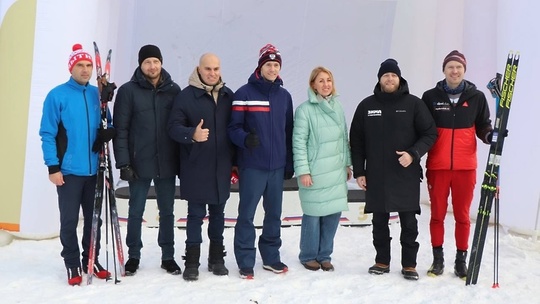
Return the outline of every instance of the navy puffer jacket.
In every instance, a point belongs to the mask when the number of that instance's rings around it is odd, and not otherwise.
[[[114,151],[117,169],[127,165],[131,165],[140,178],[169,178],[177,175],[179,166],[178,145],[168,136],[167,125],[174,98],[180,92],[180,88],[171,78],[170,74],[163,69],[161,73],[162,81],[156,88],[146,80],[139,66],[135,71],[130,81],[122,85],[118,90],[114,107],[113,120],[117,133],[114,143]]]

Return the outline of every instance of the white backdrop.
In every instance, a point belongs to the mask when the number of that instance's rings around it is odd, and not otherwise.
[[[338,0],[333,1],[313,0],[296,1],[278,0],[221,0],[187,1],[155,0],[83,1],[39,0],[38,4],[28,139],[26,155],[26,169],[43,166],[38,131],[43,99],[50,89],[68,78],[67,58],[74,43],[81,42],[87,51],[92,52],[92,41],[96,41],[104,53],[107,48],[113,48],[112,78],[118,85],[128,81],[137,65],[137,52],[142,45],[150,43],[160,46],[164,57],[164,65],[181,87],[186,87],[188,77],[203,52],[213,52],[221,56],[224,81],[234,90],[245,82],[256,65],[259,47],[271,42],[281,50],[283,59],[282,77],[297,106],[306,99],[307,79],[312,68],[318,65],[325,65],[334,72],[337,88],[346,110],[349,124],[358,102],[371,93],[377,80],[376,75],[380,62],[389,57],[397,59],[414,95],[420,95],[443,77],[441,66],[444,56],[455,48],[466,54],[468,62],[466,77],[483,90],[494,108],[492,100],[485,86],[497,71],[502,72],[507,52],[512,49],[521,51],[522,57],[509,124],[510,136],[506,139],[501,172],[501,222],[507,227],[530,232],[538,229],[536,222],[540,192],[536,175],[540,166],[535,160],[540,153],[540,148],[533,123],[540,109],[540,104],[535,99],[534,73],[539,67],[539,45],[529,34],[540,26],[536,13],[540,10],[540,4],[534,0],[459,0],[455,1],[433,0],[358,1]],[[21,233],[40,234],[57,231],[58,219],[54,187],[43,176],[25,170]],[[478,190],[481,183],[488,149],[479,142]],[[479,194],[477,190],[471,215],[476,216]],[[424,183],[422,199],[427,200]]]

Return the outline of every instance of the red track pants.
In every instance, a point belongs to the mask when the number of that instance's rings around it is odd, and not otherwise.
[[[444,241],[444,222],[448,206],[448,199],[451,190],[453,212],[455,221],[455,240],[457,249],[466,251],[468,248],[468,243],[470,232],[470,207],[472,202],[474,189],[476,182],[476,170],[428,170],[426,174],[431,205],[431,215],[430,226],[431,242],[433,247],[438,247],[443,245]]]

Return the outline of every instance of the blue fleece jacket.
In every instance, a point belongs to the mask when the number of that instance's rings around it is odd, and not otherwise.
[[[60,166],[60,171],[65,175],[91,176],[97,173],[98,163],[98,154],[91,151],[92,146],[96,138],[100,122],[100,106],[98,88],[89,84],[80,85],[71,76],[69,81],[56,87],[49,92],[44,102],[40,129],[39,133],[41,137],[43,155],[45,163],[49,168],[49,173],[54,173]]]
[[[293,104],[291,94],[282,87],[283,81],[279,78],[273,82],[265,81],[256,70],[250,77],[247,84],[238,89],[235,93],[230,123],[228,127],[228,134],[234,144],[239,147],[237,154],[237,162],[239,167],[266,170],[274,170],[283,168],[287,171],[293,172],[292,155]],[[248,148],[245,144],[245,139],[250,132],[255,132],[259,137],[260,145],[254,148]]]

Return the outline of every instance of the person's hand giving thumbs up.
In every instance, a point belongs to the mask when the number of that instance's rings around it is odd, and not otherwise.
[[[210,129],[204,129],[202,128],[204,121],[205,120],[201,119],[200,123],[196,126],[195,131],[193,135],[193,141],[196,142],[204,142],[208,140],[209,130]]]

